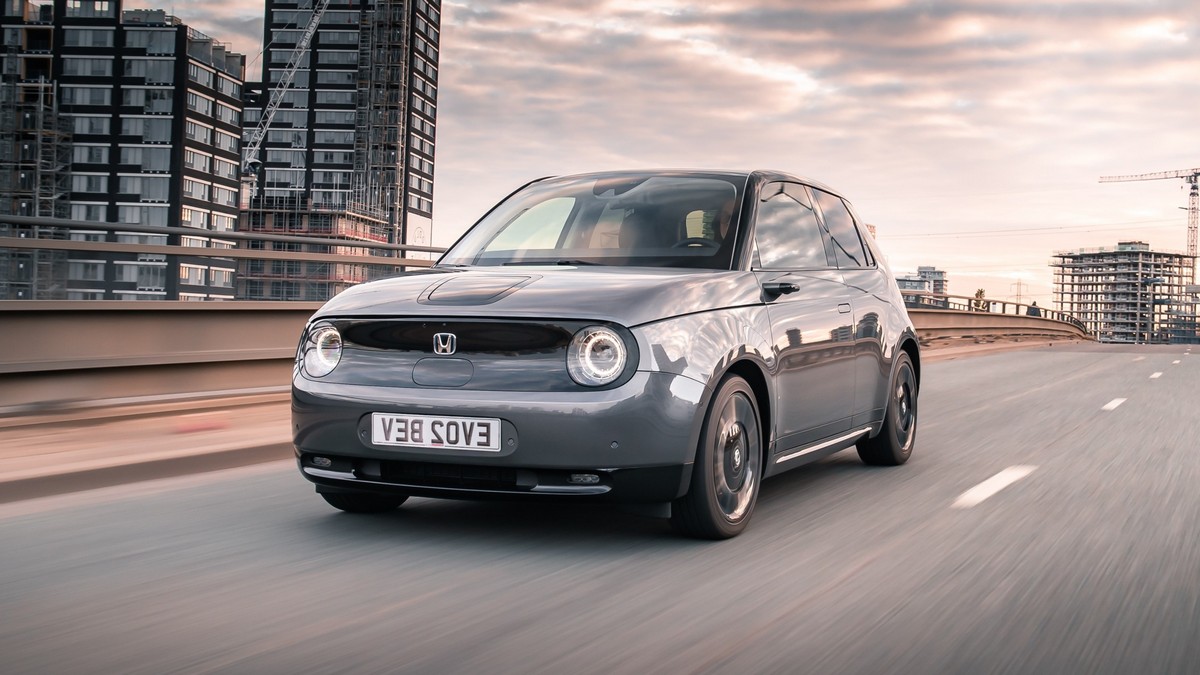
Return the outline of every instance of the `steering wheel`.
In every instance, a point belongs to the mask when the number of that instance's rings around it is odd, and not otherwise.
[[[695,237],[689,237],[674,243],[670,248],[698,247],[715,249],[720,248],[720,243],[707,238]]]

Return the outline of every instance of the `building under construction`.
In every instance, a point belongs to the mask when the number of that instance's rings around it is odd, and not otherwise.
[[[430,244],[431,228],[440,2],[423,0],[266,0],[262,85],[248,95],[246,106],[247,167],[254,172],[252,187],[244,197],[240,225],[242,231],[329,238],[329,246],[281,242],[255,243],[272,249],[364,256],[380,254],[355,243]],[[238,283],[239,298],[282,300],[324,300],[352,285],[394,270],[393,266],[285,261],[246,261],[241,266]],[[253,130],[266,117],[260,148],[255,146]]]
[[[1195,256],[1176,252],[1154,251],[1146,242],[1124,241],[1115,247],[1056,252],[1050,264],[1054,269],[1054,295],[1058,310],[1078,318],[1099,341],[1142,344],[1197,342],[1195,299],[1189,288]]]
[[[5,48],[0,76],[0,214],[54,218],[66,218],[69,214],[70,169],[72,148],[70,121],[59,116],[52,75],[52,5],[21,2],[4,5]],[[0,299],[54,300],[66,298],[69,260],[65,251],[7,248],[0,251]],[[36,226],[18,226],[0,220],[0,236],[52,239],[65,239],[68,235],[65,229]]]

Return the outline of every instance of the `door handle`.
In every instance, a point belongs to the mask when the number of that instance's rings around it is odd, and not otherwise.
[[[850,313],[851,309],[851,305],[848,303],[842,303],[838,305],[838,310],[840,314]]]

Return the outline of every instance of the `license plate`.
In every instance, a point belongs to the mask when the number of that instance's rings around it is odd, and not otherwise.
[[[494,452],[500,451],[501,424],[499,419],[372,413],[372,443],[379,445]]]

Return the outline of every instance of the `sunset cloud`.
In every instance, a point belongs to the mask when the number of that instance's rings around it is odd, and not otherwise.
[[[705,2],[610,0],[454,0],[443,2],[434,240],[445,245],[496,199],[536,176],[626,167],[675,166],[782,169],[814,177],[844,191],[874,225],[894,267],[903,270],[929,263],[950,271],[952,290],[969,294],[979,285],[1004,295],[1015,269],[1037,293],[1049,293],[1048,259],[1052,250],[1113,244],[1119,238],[1141,237],[1164,249],[1185,247],[1184,195],[1175,181],[1100,185],[1098,176],[1200,166],[1200,137],[1193,131],[1200,98],[1195,69],[1200,62],[1200,8],[1194,0],[748,0]],[[193,0],[174,3],[174,12],[203,31],[241,46],[260,39],[262,6]],[[1021,237],[994,233],[1008,229],[1025,231]]]

